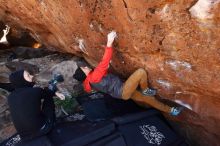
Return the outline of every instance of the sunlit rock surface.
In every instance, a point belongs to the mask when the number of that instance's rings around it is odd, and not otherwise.
[[[106,34],[113,29],[118,32],[118,38],[115,44],[115,48],[112,63],[112,70],[124,77],[128,77],[134,70],[140,67],[145,68],[148,72],[150,85],[158,89],[159,96],[187,107],[181,117],[170,119],[179,122],[182,128],[181,132],[194,144],[201,145],[218,145],[220,137],[220,97],[220,36],[220,5],[219,0],[162,0],[158,1],[150,0],[76,0],[69,1],[21,0],[18,1],[0,0],[0,19],[10,26],[11,28],[16,27],[22,28],[30,32],[35,39],[49,48],[53,50],[59,50],[63,52],[67,52],[82,56],[93,65],[97,63],[103,54],[106,38]]]

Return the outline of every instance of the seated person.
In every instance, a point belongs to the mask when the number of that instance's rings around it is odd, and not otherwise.
[[[53,98],[52,98],[55,94],[59,96],[59,92],[56,92],[56,88],[55,85],[50,85],[49,88],[45,88],[45,89],[37,87],[34,87],[33,76],[29,74],[30,73],[24,70],[20,70],[15,72],[14,72],[10,75],[9,79],[14,88],[14,89],[8,97],[9,110],[10,110],[12,118],[12,120],[16,129],[22,140],[30,140],[36,137],[44,135],[48,133],[52,128],[54,124],[55,120],[55,107],[54,103]],[[41,101],[43,98],[43,104]]]
[[[113,97],[125,100],[131,99],[135,101],[137,103],[143,105],[149,105],[159,110],[170,114],[174,116],[176,116],[181,112],[182,108],[176,107],[171,107],[157,100],[154,96],[156,94],[156,90],[148,88],[147,78],[147,74],[145,70],[143,69],[139,69],[132,74],[127,80],[124,84],[117,76],[116,76],[112,74],[108,74],[107,72],[111,58],[112,58],[112,51],[113,53],[112,45],[116,36],[116,32],[112,32],[108,34],[107,47],[105,48],[105,52],[101,62],[97,66],[93,71],[87,64],[78,62],[78,67],[73,76],[77,81],[83,82],[84,90],[87,92],[91,92],[92,90],[99,91],[106,93],[112,96]],[[139,84],[142,91],[138,91],[137,88]]]

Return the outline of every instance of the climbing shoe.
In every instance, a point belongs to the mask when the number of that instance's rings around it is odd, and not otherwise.
[[[181,112],[183,109],[183,107],[172,107],[170,113],[172,116],[178,116]]]
[[[156,91],[157,93],[156,89],[152,89],[148,88],[142,91],[142,93],[143,95],[148,96],[152,96],[156,95]]]

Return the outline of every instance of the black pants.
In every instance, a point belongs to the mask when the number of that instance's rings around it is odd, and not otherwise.
[[[36,136],[41,136],[46,134],[51,131],[54,126],[55,122],[55,105],[52,97],[50,98],[48,98],[44,99],[42,109],[42,111],[46,119],[46,121],[45,126],[42,127],[39,132]]]
[[[53,128],[55,124],[55,105],[52,97],[50,98],[48,98],[44,99],[42,107],[42,112],[45,117],[45,124],[39,129],[40,130],[36,132],[26,136],[21,136],[22,141],[28,141],[34,139],[34,138],[42,136],[48,134]]]
[[[43,102],[42,109],[42,111],[44,115],[46,118],[47,119],[51,121],[55,121],[55,105],[52,97],[50,98],[45,98]]]

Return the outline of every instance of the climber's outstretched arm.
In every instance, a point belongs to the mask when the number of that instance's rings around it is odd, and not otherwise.
[[[116,36],[117,36],[116,32],[112,31],[112,32],[108,34],[107,40],[107,44],[105,50],[105,52],[101,61],[98,65],[94,70],[91,80],[91,82],[99,82],[106,73],[108,69],[110,61],[111,61],[113,51],[112,46],[113,43]]]

